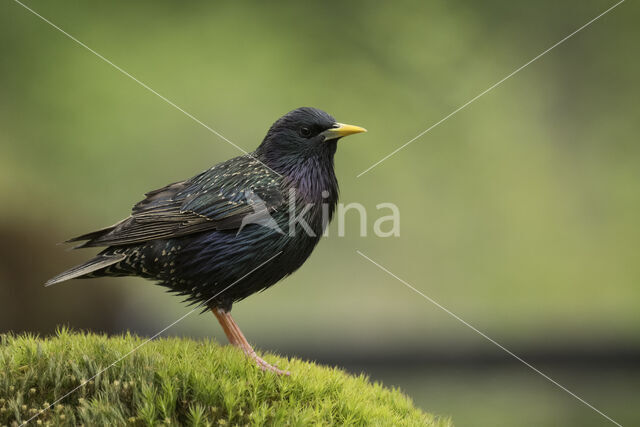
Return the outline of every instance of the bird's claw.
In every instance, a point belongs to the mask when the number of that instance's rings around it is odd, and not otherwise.
[[[252,352],[247,352],[247,356],[254,360],[258,367],[263,371],[270,371],[275,373],[278,375],[282,375],[289,376],[291,372],[279,369],[274,363],[274,365],[270,364],[266,361],[258,356],[254,351],[250,351]]]

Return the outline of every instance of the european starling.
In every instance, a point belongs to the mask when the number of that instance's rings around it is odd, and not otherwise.
[[[187,301],[201,305],[215,314],[231,344],[240,348],[262,368],[281,374],[285,373],[258,357],[230,315],[232,304],[273,285],[299,268],[311,254],[333,214],[338,198],[338,185],[334,169],[334,156],[339,138],[366,131],[360,127],[338,123],[332,116],[318,109],[304,107],[289,112],[274,123],[257,149],[252,153],[227,160],[187,180],[170,184],[145,194],[146,198],[135,205],[130,216],[112,226],[73,238],[69,242],[85,241],[75,248],[108,247],[92,259],[49,280],[47,286],[70,279],[112,276],[138,276],[157,281],[171,291],[187,297]]]

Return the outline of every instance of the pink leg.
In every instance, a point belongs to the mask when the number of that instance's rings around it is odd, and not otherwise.
[[[221,325],[230,343],[239,348],[250,358],[263,370],[268,370],[280,375],[290,375],[290,372],[281,370],[267,362],[258,356],[244,336],[240,329],[231,316],[231,314],[219,308],[212,308],[212,312],[216,317]]]

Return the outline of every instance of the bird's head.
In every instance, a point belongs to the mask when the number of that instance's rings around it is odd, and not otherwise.
[[[256,152],[258,157],[277,170],[286,170],[287,166],[296,167],[310,159],[331,162],[337,147],[337,142],[340,138],[357,133],[366,132],[365,128],[339,123],[329,114],[321,110],[308,107],[302,107],[289,112],[281,117],[273,124]]]

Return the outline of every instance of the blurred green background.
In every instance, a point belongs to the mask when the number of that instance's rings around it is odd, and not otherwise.
[[[235,318],[259,348],[335,364],[402,388],[424,409],[452,417],[457,426],[534,425],[604,425],[606,420],[356,254],[359,249],[625,426],[640,423],[640,264],[640,190],[638,17],[640,8],[629,0],[359,179],[356,175],[615,3],[604,1],[538,2],[474,1],[308,3],[51,2],[30,0],[27,5],[245,149],[254,150],[275,118],[298,106],[314,106],[328,111],[340,121],[365,126],[370,133],[341,142],[336,159],[342,203],[360,202],[369,210],[368,237],[360,237],[358,216],[349,214],[346,237],[338,237],[335,223],[303,269],[277,286],[234,306]],[[43,281],[92,254],[66,251],[55,242],[119,221],[144,192],[190,176],[240,152],[10,0],[0,6],[0,330],[51,332],[59,324],[113,333],[129,330],[151,335],[188,311],[178,299],[142,279],[105,279],[67,283],[44,289]],[[401,237],[377,239],[372,232],[378,202],[395,202],[401,210]],[[167,333],[225,338],[213,316],[193,314]]]

